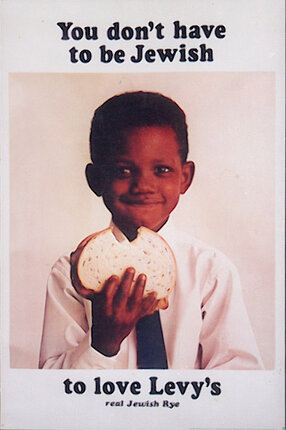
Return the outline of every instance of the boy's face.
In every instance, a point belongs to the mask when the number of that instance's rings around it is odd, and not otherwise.
[[[150,126],[133,128],[127,131],[124,146],[120,153],[114,156],[109,165],[107,178],[102,193],[105,204],[112,214],[113,221],[127,235],[141,226],[157,231],[162,227],[177,204],[180,196],[188,189],[193,176],[194,166],[193,162],[182,163],[179,153],[179,148],[175,132],[171,127]]]

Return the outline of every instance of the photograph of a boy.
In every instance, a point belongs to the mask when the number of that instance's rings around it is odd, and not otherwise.
[[[160,234],[168,243],[174,252],[178,271],[176,285],[168,301],[156,299],[155,293],[143,298],[146,277],[143,273],[135,279],[135,288],[131,291],[134,269],[127,269],[122,279],[113,276],[107,280],[101,293],[95,293],[93,297],[85,298],[74,289],[70,277],[71,266],[70,256],[61,257],[53,266],[48,282],[44,322],[39,364],[39,368],[119,369],[154,368],[185,369],[263,369],[262,363],[243,300],[238,273],[233,264],[219,251],[184,232],[177,230],[170,218],[182,194],[186,193],[191,185],[195,170],[194,162],[188,160],[188,130],[184,111],[170,98],[155,92],[138,91],[125,93],[112,97],[96,109],[92,122],[90,136],[91,163],[86,166],[86,176],[90,189],[101,198],[111,214],[113,228],[121,230],[129,240],[133,240],[139,227],[144,226]],[[141,321],[146,322],[144,327],[140,329]],[[150,322],[156,314],[156,322]]]

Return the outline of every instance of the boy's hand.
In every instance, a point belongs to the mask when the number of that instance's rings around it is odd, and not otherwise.
[[[107,356],[112,356],[117,354],[120,348],[121,343],[129,334],[139,319],[144,316],[152,313],[157,309],[159,301],[156,298],[156,293],[151,293],[147,296],[143,297],[146,280],[146,276],[143,274],[139,275],[132,287],[135,272],[134,268],[128,268],[125,272],[121,281],[117,276],[111,276],[105,283],[101,292],[88,296],[92,303],[92,347],[101,353]]]

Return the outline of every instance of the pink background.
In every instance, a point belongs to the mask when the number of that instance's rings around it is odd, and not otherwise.
[[[178,226],[223,251],[237,266],[241,277],[245,301],[266,369],[274,368],[275,350],[274,309],[275,305],[274,274],[274,230],[275,224],[274,153],[275,83],[274,74],[269,72],[246,73],[217,72],[193,73],[120,74],[37,74],[27,73],[10,75],[10,208],[11,215],[10,266],[10,356],[11,368],[37,368],[44,309],[46,282],[51,266],[58,257],[73,250],[86,235],[105,227],[109,221],[109,215],[102,202],[88,188],[84,174],[85,165],[89,160],[88,142],[90,122],[95,108],[112,95],[131,90],[145,90],[158,91],[176,100],[186,113],[189,125],[190,158],[195,161],[197,169],[192,187],[182,199],[174,214],[174,220]]]

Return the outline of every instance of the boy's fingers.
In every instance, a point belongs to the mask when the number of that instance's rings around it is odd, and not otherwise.
[[[101,292],[101,294],[105,296],[105,311],[107,316],[111,316],[113,312],[113,303],[114,297],[118,289],[119,283],[119,279],[117,276],[113,275],[105,281],[104,286]]]
[[[127,301],[130,295],[130,292],[135,273],[135,269],[130,267],[125,271],[114,298],[114,306],[119,310],[123,310],[126,306]]]
[[[168,297],[163,298],[158,300],[157,308],[159,309],[163,309],[163,310],[168,308],[169,304],[169,302]]]
[[[149,293],[148,296],[145,297],[142,302],[141,311],[139,318],[140,318],[145,315],[151,314],[156,310],[158,303],[157,297],[157,293],[155,292],[151,292],[153,293]]]
[[[82,296],[87,299],[91,300],[95,299],[93,298],[98,294],[93,290],[82,287],[75,287],[76,291]]]
[[[141,308],[141,304],[146,283],[147,278],[145,274],[140,274],[136,280],[131,294],[128,300],[128,304],[129,310],[136,308],[139,304]]]

